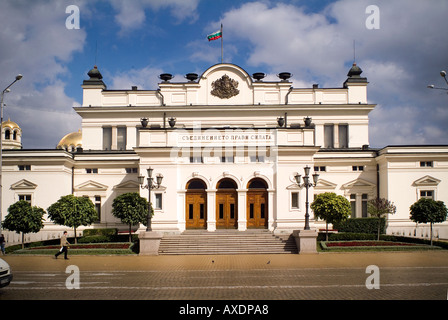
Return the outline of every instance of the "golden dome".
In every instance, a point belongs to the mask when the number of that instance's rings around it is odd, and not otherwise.
[[[18,125],[18,124],[14,122],[9,119],[8,120],[3,122],[2,124],[3,128],[8,127],[13,130],[16,129],[20,129],[21,131],[21,129]]]
[[[73,151],[77,149],[75,148],[82,147],[82,134],[80,129],[78,132],[69,133],[62,138],[57,146],[57,149],[62,149],[70,151]]]

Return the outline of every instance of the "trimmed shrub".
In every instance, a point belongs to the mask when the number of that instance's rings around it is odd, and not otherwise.
[[[83,235],[84,237],[89,236],[95,236],[99,235],[103,236],[116,235],[118,234],[118,229],[114,228],[103,228],[101,229],[87,229],[83,231]]]
[[[339,222],[333,224],[333,228],[338,230],[340,232],[363,233],[373,234],[377,234],[378,228],[378,219],[381,219],[380,233],[383,234],[385,233],[385,218],[373,218],[351,218],[345,221]]]

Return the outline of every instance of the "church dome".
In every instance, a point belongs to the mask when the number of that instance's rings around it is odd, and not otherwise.
[[[78,132],[73,132],[66,135],[62,138],[57,146],[57,149],[62,149],[70,152],[75,151],[78,147],[82,147],[82,134],[80,129]]]
[[[2,126],[1,139],[2,137],[2,148],[5,149],[21,149],[22,147],[21,138],[22,134],[22,130],[17,123],[8,119],[7,121],[3,121]]]
[[[3,122],[3,124],[2,124],[5,129],[7,127],[13,130],[16,129],[20,129],[21,131],[21,129],[18,125],[18,124],[14,122],[9,119],[8,120]]]

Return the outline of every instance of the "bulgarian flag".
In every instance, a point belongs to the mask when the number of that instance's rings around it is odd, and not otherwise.
[[[213,33],[207,36],[208,41],[216,40],[222,37],[222,27],[221,25],[221,29],[216,31]]]

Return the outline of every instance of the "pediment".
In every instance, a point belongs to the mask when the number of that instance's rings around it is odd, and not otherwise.
[[[436,186],[442,181],[438,179],[427,175],[413,182],[413,186]]]
[[[121,189],[121,190],[126,189],[130,190],[130,189],[134,190],[138,190],[140,187],[139,183],[135,181],[131,180],[127,180],[129,181],[125,181],[119,184],[114,186],[113,188],[114,190]]]
[[[347,189],[364,188],[372,188],[377,186],[375,184],[362,179],[357,179],[343,185],[342,188],[343,189]]]
[[[23,179],[11,185],[11,189],[14,190],[36,189],[38,185],[25,179]]]
[[[76,186],[75,187],[75,191],[107,191],[108,187],[109,186],[107,186],[95,181],[90,180],[88,181],[83,183]]]
[[[298,184],[294,184],[296,183],[292,184],[286,187],[287,190],[298,190],[303,189],[297,185]]]
[[[315,188],[316,189],[336,189],[337,185],[337,184],[323,179],[319,179],[317,184]]]

